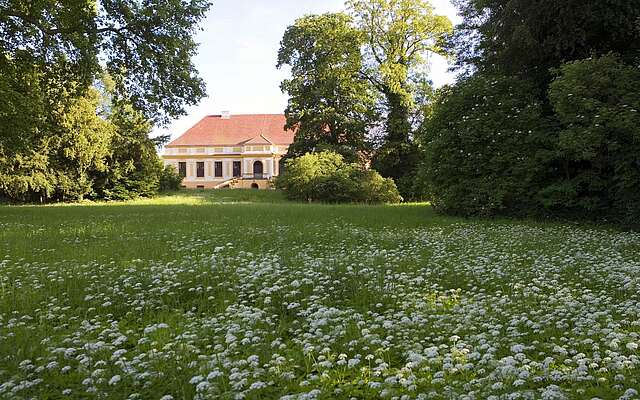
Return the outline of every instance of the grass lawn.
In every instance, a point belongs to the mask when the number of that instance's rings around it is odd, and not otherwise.
[[[243,191],[185,192],[156,199],[110,204],[0,207],[0,398],[149,399],[348,399],[352,398],[441,399],[637,399],[640,383],[640,234],[574,225],[454,219],[436,215],[427,205],[376,206],[340,206],[288,203],[276,192]]]

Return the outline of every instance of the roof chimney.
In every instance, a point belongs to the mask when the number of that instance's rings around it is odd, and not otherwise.
[[[224,119],[230,119],[231,117],[230,112],[228,111],[222,111],[221,114],[221,118]]]

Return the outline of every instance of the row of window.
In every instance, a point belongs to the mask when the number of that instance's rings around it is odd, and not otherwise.
[[[243,153],[243,147],[229,147],[225,148],[221,147],[212,147],[213,153],[230,153],[228,152],[236,153]],[[271,151],[271,146],[245,146],[244,151],[250,152],[253,151],[261,152],[266,151]],[[206,153],[206,148],[202,147],[198,148],[192,149],[192,151],[198,154],[202,154]],[[190,153],[190,149],[186,148],[178,148],[176,153],[182,154],[186,154]],[[280,151],[286,151],[287,147],[280,146]]]
[[[214,161],[214,177],[223,177],[223,165],[222,161]],[[242,177],[242,163],[239,161],[233,161],[233,177]],[[196,177],[205,177],[205,162],[196,162]],[[178,169],[179,175],[183,178],[187,176],[187,162],[178,162]]]

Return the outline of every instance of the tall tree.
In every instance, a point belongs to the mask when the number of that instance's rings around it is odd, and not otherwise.
[[[111,148],[114,123],[99,113],[99,98],[93,86],[106,70],[115,81],[111,94],[114,102],[131,105],[145,119],[161,124],[184,113],[187,105],[196,103],[204,94],[204,84],[197,74],[191,60],[198,47],[192,37],[209,6],[208,0],[176,0],[160,2],[145,0],[0,0],[0,96],[3,100],[0,104],[0,195],[23,200],[80,198],[92,192],[95,173],[108,171],[107,155],[120,152],[123,147]]]
[[[286,31],[280,45],[277,67],[290,66],[292,78],[282,81],[281,89],[289,95],[289,103],[285,111],[288,129],[297,129],[295,140],[289,150],[289,156],[301,156],[308,152],[326,150],[334,150],[353,160],[357,156],[367,152],[370,148],[366,138],[366,134],[375,114],[375,94],[370,84],[361,79],[362,59],[360,48],[364,36],[352,25],[350,17],[342,13],[328,14],[306,16],[295,21]]]
[[[409,142],[411,128],[409,119],[415,94],[409,77],[416,71],[424,70],[430,54],[448,55],[443,46],[445,37],[452,31],[452,24],[446,16],[435,15],[432,5],[427,0],[349,0],[347,5],[355,17],[358,26],[365,36],[365,66],[362,73],[384,96],[387,115],[386,120],[387,140],[394,142]]]
[[[26,192],[37,193],[36,197],[42,195],[46,197],[53,191],[48,172],[48,159],[37,149],[43,147],[42,128],[45,124],[46,111],[48,107],[43,88],[40,84],[43,79],[43,72],[34,65],[26,65],[8,57],[0,54],[0,94],[3,98],[0,102],[0,192],[9,197],[23,198]]]
[[[81,199],[92,191],[91,171],[106,169],[105,159],[109,151],[113,130],[111,124],[95,112],[100,100],[97,90],[92,89],[78,97],[71,91],[61,90],[54,102],[50,97],[43,94],[44,90],[38,84],[40,77],[36,71],[31,76],[34,88],[19,85],[23,78],[13,82],[6,76],[0,77],[0,87],[3,86],[8,94],[11,88],[17,94],[0,108],[0,193],[10,198],[22,200]],[[22,107],[34,106],[33,111],[21,116]],[[16,120],[19,125],[11,125]]]
[[[421,136],[425,156],[421,174],[436,206],[444,211],[462,214],[537,214],[615,221],[637,225],[639,214],[640,165],[638,159],[640,74],[640,2],[625,0],[457,0],[463,19],[451,43],[456,47],[458,66],[467,74],[452,87],[441,93],[427,117]]]
[[[115,102],[109,109],[108,122],[112,124],[114,132],[109,153],[105,160],[107,168],[94,171],[94,179],[95,195],[100,198],[112,200],[122,200],[144,196],[151,196],[158,191],[160,178],[163,170],[163,164],[156,151],[156,142],[148,137],[152,128],[150,121],[146,119],[128,103],[122,102]]]
[[[27,65],[39,65],[48,75],[56,78],[57,84],[83,91],[92,84],[103,63],[108,71],[116,80],[117,94],[129,97],[136,108],[157,122],[166,122],[169,118],[184,114],[185,105],[194,104],[204,95],[204,84],[198,76],[191,60],[197,48],[193,35],[209,6],[208,0],[180,0],[159,2],[152,0],[2,0],[0,4],[0,55]]]
[[[560,69],[555,70],[557,75],[550,86],[549,95],[560,129],[557,135],[556,157],[558,157],[559,173],[553,175],[542,194],[546,205],[551,209],[573,214],[604,217],[640,226],[640,67],[625,64],[620,57],[611,54],[564,64]]]
[[[552,78],[550,68],[559,66],[563,63],[612,52],[620,53],[627,62],[640,57],[640,2],[624,0],[454,0],[463,18],[463,22],[458,26],[452,42],[457,54],[457,65],[468,71],[496,71],[508,75],[519,75],[535,81],[544,91]]]
[[[62,199],[82,199],[93,190],[93,181],[89,171],[96,170],[103,171],[107,169],[105,159],[109,153],[113,131],[112,125],[95,113],[100,101],[98,90],[92,89],[86,95],[78,98],[71,97],[57,109],[51,111],[57,121],[54,135],[48,135],[49,146],[52,151],[50,158],[53,166],[58,176],[57,183],[57,195]]]
[[[411,79],[419,76],[428,66],[429,55],[437,54],[446,56],[445,39],[452,30],[452,22],[445,16],[436,15],[430,3],[425,0],[349,0],[347,4],[365,38],[364,65],[362,76],[374,85],[382,95],[385,114],[384,139],[373,160],[373,166],[384,176],[394,178],[404,198],[416,197],[412,189],[418,158],[417,149],[411,140],[412,128],[411,120],[419,85]]]

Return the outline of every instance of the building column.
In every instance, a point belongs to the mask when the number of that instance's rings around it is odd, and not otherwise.
[[[264,175],[268,177],[269,176],[271,175],[272,169],[272,160],[270,159],[264,159],[260,161],[264,162],[263,163],[264,169]]]

